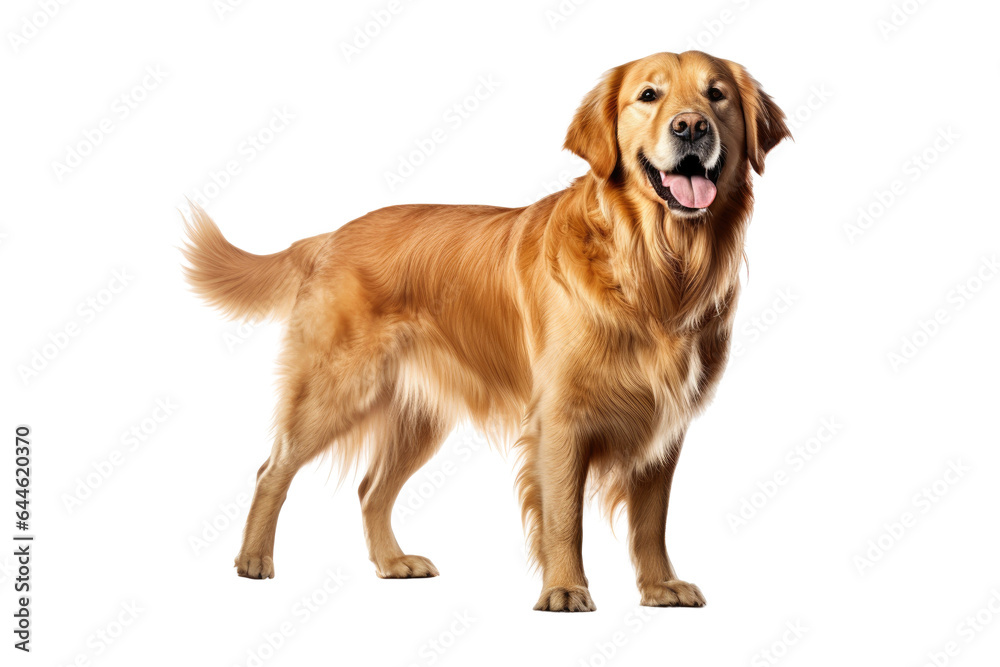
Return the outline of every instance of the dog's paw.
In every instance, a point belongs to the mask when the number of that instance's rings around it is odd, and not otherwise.
[[[706,603],[704,596],[696,585],[680,580],[672,580],[648,586],[641,590],[641,604],[645,606],[666,607],[704,607]]]
[[[587,588],[582,586],[562,587],[557,587],[544,588],[540,597],[533,609],[539,611],[554,611],[579,612],[596,611],[596,606]]]
[[[382,578],[425,578],[438,576],[439,572],[432,562],[425,557],[414,555],[403,555],[376,565],[377,575]]]
[[[238,576],[253,579],[268,579],[274,577],[274,566],[272,556],[264,556],[257,554],[249,554],[241,552],[235,559],[235,566],[237,569]]]

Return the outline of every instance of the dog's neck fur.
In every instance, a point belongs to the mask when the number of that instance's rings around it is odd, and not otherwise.
[[[739,181],[745,184],[719,204],[715,214],[701,220],[688,220],[671,214],[663,205],[648,200],[628,185],[618,172],[605,182],[589,172],[565,190],[551,213],[550,225],[561,219],[568,228],[568,234],[546,233],[546,257],[552,274],[570,293],[598,307],[589,309],[597,320],[620,327],[654,320],[672,332],[682,333],[699,328],[705,320],[729,305],[738,287],[738,271],[743,258],[745,234],[753,202],[749,172]]]

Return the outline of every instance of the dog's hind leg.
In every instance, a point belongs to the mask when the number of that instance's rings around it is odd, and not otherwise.
[[[244,531],[242,546],[235,562],[239,576],[257,579],[274,577],[273,552],[278,516],[296,471],[335,442],[341,448],[337,453],[344,463],[349,464],[360,454],[356,447],[356,438],[349,437],[374,409],[387,382],[383,356],[376,354],[359,355],[352,349],[338,357],[303,354],[287,355],[295,364],[286,364],[286,376],[277,421],[277,434],[270,457],[260,469],[252,502]]]
[[[293,478],[300,467],[307,461],[294,446],[287,435],[279,435],[274,444],[271,455],[258,471],[256,486],[245,528],[241,550],[235,560],[238,576],[256,579],[265,579],[274,577],[273,550],[278,516]]]
[[[378,438],[369,468],[359,488],[366,537],[370,558],[375,565],[378,576],[384,578],[405,578],[438,576],[438,571],[430,560],[421,556],[404,554],[396,541],[391,525],[391,517],[395,501],[405,482],[433,456],[451,429],[451,423],[423,407],[393,403],[375,418],[381,421],[381,428],[375,432]]]

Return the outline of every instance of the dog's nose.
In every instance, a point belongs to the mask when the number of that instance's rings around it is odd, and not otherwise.
[[[701,113],[687,112],[676,115],[671,122],[671,130],[674,135],[683,140],[689,142],[694,142],[705,136],[709,130],[709,122]]]

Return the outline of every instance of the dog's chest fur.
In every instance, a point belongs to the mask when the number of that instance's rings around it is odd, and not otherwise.
[[[632,345],[628,353],[612,355],[615,363],[606,365],[586,383],[581,383],[580,392],[586,392],[591,411],[586,420],[596,426],[595,441],[600,452],[640,469],[674,454],[690,422],[708,402],[720,374],[718,360],[707,355],[704,337],[719,335],[715,329],[679,333],[660,330],[641,344]]]
[[[637,363],[644,367],[655,401],[655,410],[648,425],[649,437],[645,443],[635,443],[642,448],[635,462],[641,467],[674,454],[674,449],[680,445],[681,439],[689,424],[705,403],[705,387],[703,381],[703,364],[699,343],[701,334],[693,333],[682,336],[660,335],[656,345],[637,356]]]

